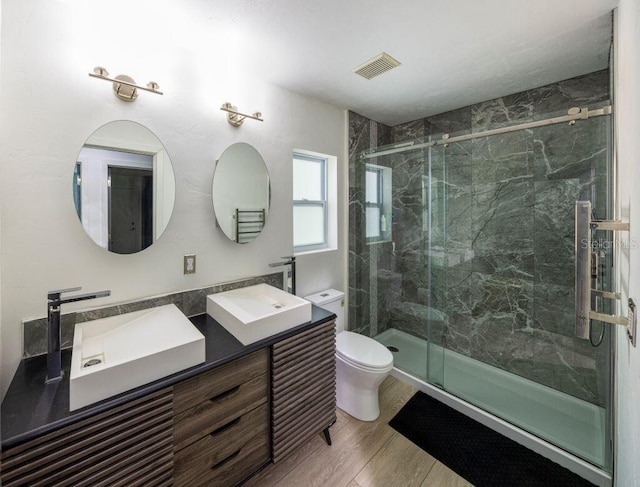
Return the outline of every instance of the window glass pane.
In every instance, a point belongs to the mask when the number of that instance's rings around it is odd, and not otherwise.
[[[380,221],[381,215],[379,207],[368,207],[366,210],[366,238],[376,238],[380,237]]]
[[[325,243],[325,238],[324,207],[320,206],[294,206],[293,210],[294,216],[293,229],[294,227],[294,247],[323,244]]]
[[[317,201],[324,200],[323,190],[324,182],[323,168],[324,164],[324,160],[311,161],[300,159],[294,157],[293,164],[293,200],[308,200]]]
[[[379,203],[379,179],[380,173],[378,171],[366,170],[366,192],[365,197],[367,203]]]

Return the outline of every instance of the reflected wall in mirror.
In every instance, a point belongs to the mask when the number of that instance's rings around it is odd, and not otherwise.
[[[77,213],[85,231],[96,244],[114,253],[129,254],[138,252],[152,245],[164,231],[172,214],[175,197],[175,179],[170,159],[158,137],[143,125],[132,121],[120,120],[107,123],[99,128],[87,139],[78,156],[73,175],[73,198]]]
[[[217,224],[229,239],[238,243],[247,243],[253,241],[261,232],[268,216],[270,199],[270,191],[269,178],[266,165],[260,153],[253,147],[246,143],[235,143],[228,147],[217,162],[214,174],[212,188],[212,195]]]

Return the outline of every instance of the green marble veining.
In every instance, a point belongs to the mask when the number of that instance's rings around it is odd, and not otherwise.
[[[609,103],[609,71],[605,70],[389,128],[350,112],[349,207],[349,258],[350,282],[349,327],[372,337],[390,326],[601,406],[605,404],[606,345],[597,348],[573,336],[573,245],[573,204],[578,199],[591,199],[598,217],[607,218],[609,148],[607,116],[585,120],[572,125],[560,124],[479,138],[424,150],[411,150],[367,160],[393,169],[393,237],[395,244],[367,245],[364,236],[364,161],[358,156],[362,150],[417,139],[440,138],[444,134],[476,132],[559,115],[574,106],[600,107]]]

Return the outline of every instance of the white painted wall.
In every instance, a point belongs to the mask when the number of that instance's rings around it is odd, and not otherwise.
[[[85,291],[112,289],[111,297],[66,306],[67,311],[188,289],[274,271],[267,264],[292,253],[292,149],[296,147],[339,156],[340,248],[336,251],[299,258],[299,296],[327,287],[346,288],[346,118],[343,110],[263,82],[236,68],[242,61],[243,36],[233,35],[234,42],[211,38],[210,59],[203,59],[178,44],[185,41],[190,24],[180,17],[180,8],[169,18],[155,18],[143,23],[136,15],[154,15],[128,1],[127,16],[106,1],[80,2],[65,0],[2,0],[1,50],[2,68],[0,101],[2,122],[0,129],[0,205],[2,377],[1,390],[3,395],[22,356],[21,320],[46,315],[46,290],[81,285]],[[175,206],[172,219],[158,243],[134,255],[111,254],[95,245],[83,230],[76,215],[71,192],[73,165],[85,138],[108,121],[127,118],[145,125],[161,139],[173,163],[176,185]],[[263,233],[253,242],[242,246],[231,242],[215,227],[211,191],[214,164],[228,145],[242,140],[259,149],[268,167],[272,185],[271,212]],[[144,92],[131,104],[115,98],[110,83],[87,76],[96,64],[105,66],[114,75],[127,73],[143,85],[152,79],[160,84],[164,97]],[[248,112],[262,111],[265,122],[247,120],[240,129],[230,126],[219,106],[228,101]],[[182,275],[183,254],[197,253],[198,269],[196,275]],[[152,38],[150,27],[164,34]]]
[[[623,245],[620,254],[620,288],[623,296],[621,312],[626,315],[628,297],[632,297],[636,303],[640,305],[640,2],[636,0],[620,0],[616,17],[615,102],[617,135],[616,140],[617,147],[620,214],[623,219],[631,222],[629,235],[620,235],[627,245]],[[616,396],[617,418],[616,432],[615,485],[624,487],[640,485],[640,464],[638,457],[640,446],[640,348],[631,347],[623,328],[619,327],[617,334]]]
[[[2,260],[2,224],[3,202],[2,198],[0,196],[0,395],[1,397],[2,386],[2,378],[3,350],[2,327],[3,320],[2,309]],[[2,50],[0,47],[0,132],[5,126],[6,119],[3,114],[2,93],[3,89],[2,75],[3,71],[2,66]],[[2,32],[3,7],[0,3],[0,41],[2,38]],[[0,439],[2,436],[2,432],[0,427]]]

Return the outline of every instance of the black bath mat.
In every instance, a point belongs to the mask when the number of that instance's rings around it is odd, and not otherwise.
[[[580,487],[593,485],[570,471],[481,424],[423,393],[418,391],[390,422],[390,426],[459,475],[478,487],[524,486],[549,487]]]

